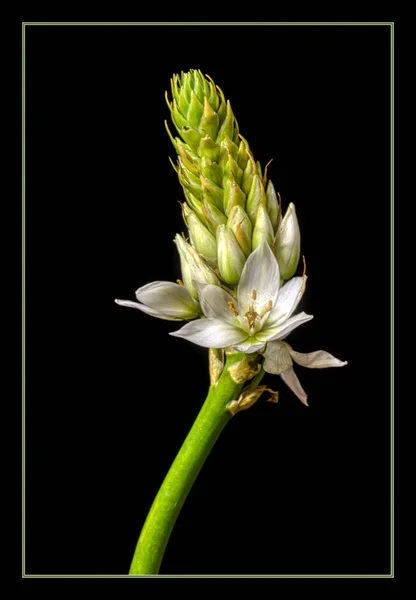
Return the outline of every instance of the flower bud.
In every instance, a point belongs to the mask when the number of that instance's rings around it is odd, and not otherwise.
[[[275,189],[270,179],[267,186],[266,194],[267,200],[267,211],[274,231],[276,231],[280,218],[280,206]]]
[[[267,200],[263,185],[259,176],[255,175],[252,180],[251,188],[247,198],[246,207],[246,211],[254,227],[255,222],[257,215],[258,209],[260,205],[266,206]]]
[[[228,285],[236,285],[238,282],[246,260],[246,258],[232,231],[225,225],[220,225],[217,230],[217,242],[218,264],[221,277]]]
[[[252,227],[251,222],[247,214],[242,207],[237,205],[231,210],[227,224],[228,226],[234,234],[236,239],[246,256],[250,254],[252,247]]]
[[[263,239],[265,239],[271,248],[273,242],[274,234],[272,224],[267,212],[267,209],[262,205],[260,205],[257,212],[257,217],[256,219],[252,237],[252,250],[254,251],[260,244]]]
[[[284,217],[280,223],[277,231],[274,252],[279,265],[280,273],[281,278],[285,280],[290,279],[294,274],[296,270],[300,256],[300,231],[294,204],[290,202]]]
[[[220,281],[213,271],[208,266],[195,249],[187,242],[183,239],[181,235],[177,234],[174,239],[180,258],[183,282],[190,293],[197,301],[198,299],[198,293],[194,285],[194,281],[204,284],[220,285]]]
[[[217,253],[215,237],[210,232],[201,222],[193,211],[192,211],[185,202],[183,205],[182,203],[184,219],[189,230],[190,237],[192,244],[201,255],[206,258],[215,261]]]

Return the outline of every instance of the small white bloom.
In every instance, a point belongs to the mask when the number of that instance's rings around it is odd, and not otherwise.
[[[115,299],[115,302],[120,305],[137,309],[151,316],[166,320],[178,321],[179,320],[187,320],[197,318],[201,313],[199,303],[193,299],[188,290],[183,286],[172,282],[164,281],[156,281],[143,286],[136,291],[136,297],[140,302],[134,302]]]
[[[280,341],[272,341],[267,344],[265,355],[265,359],[263,367],[266,372],[274,374],[279,374],[283,380],[301,401],[307,406],[307,395],[303,389],[292,367],[293,361],[307,368],[317,368],[340,367],[347,365],[347,361],[341,361],[325,351],[321,350],[305,354],[294,351],[288,343]]]
[[[237,300],[220,287],[212,285],[202,286],[198,289],[202,311],[207,318],[189,323],[171,335],[184,338],[201,346],[215,348],[231,347],[241,352],[248,353],[262,350],[267,342],[284,338],[297,327],[314,317],[303,312],[291,317],[305,290],[306,277],[294,277],[280,289],[280,276],[278,262],[264,238],[257,249],[251,253],[245,264],[238,286]]]

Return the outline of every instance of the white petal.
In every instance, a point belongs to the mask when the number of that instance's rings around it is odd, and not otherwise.
[[[198,316],[198,304],[191,296],[189,292],[185,287],[172,282],[164,281],[158,281],[147,284],[136,291],[136,296],[138,300],[158,312],[172,317],[187,318],[192,318]]]
[[[184,320],[183,318],[177,317],[168,316],[155,310],[144,305],[136,302],[127,301],[116,299],[115,302],[122,306],[134,308],[139,310],[151,316],[166,320],[177,321]]]
[[[279,267],[275,257],[267,242],[263,239],[259,246],[249,256],[242,272],[237,292],[239,311],[243,314],[249,311],[251,295],[254,289],[256,293],[256,301],[255,306],[260,309],[264,309],[271,299],[273,307],[278,296],[280,281]]]
[[[280,340],[287,336],[288,334],[302,324],[312,319],[314,315],[309,315],[304,312],[302,312],[290,318],[281,325],[279,326],[274,326],[270,327],[267,321],[265,328],[261,332],[257,332],[256,335],[259,341],[265,341]]]
[[[341,361],[329,353],[322,350],[309,353],[299,353],[291,349],[289,351],[294,361],[302,366],[309,368],[317,368],[340,367],[347,365],[347,361]]]
[[[250,353],[261,351],[264,349],[265,343],[258,343],[255,337],[252,336],[243,342],[239,344],[235,344],[231,347],[239,352]]]
[[[276,304],[273,307],[267,322],[269,327],[281,324],[292,315],[303,295],[306,285],[306,277],[294,277],[282,286],[279,292]]]
[[[283,380],[286,384],[295,394],[301,401],[304,405],[308,406],[307,398],[307,394],[303,389],[292,367],[280,374],[280,375]]]
[[[233,297],[220,287],[213,285],[206,285],[202,286],[198,286],[198,291],[200,298],[201,307],[204,314],[207,318],[217,318],[225,320],[227,322],[233,322],[235,318],[229,307],[228,302],[233,302]]]
[[[170,333],[170,335],[183,338],[203,347],[220,348],[225,348],[239,343],[247,338],[247,333],[240,329],[219,319],[200,319],[187,324],[177,331]]]
[[[267,343],[263,367],[266,372],[274,374],[281,374],[292,366],[293,362],[289,353],[288,346],[287,344],[278,341],[274,341]]]

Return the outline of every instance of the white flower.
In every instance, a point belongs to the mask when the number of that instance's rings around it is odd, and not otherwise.
[[[263,367],[266,372],[274,374],[279,374],[283,380],[301,401],[307,406],[307,395],[303,389],[292,367],[293,361],[307,368],[317,368],[340,367],[347,365],[347,361],[341,361],[325,351],[321,350],[305,354],[294,351],[288,343],[280,341],[272,341],[267,344]]]
[[[291,316],[304,292],[306,277],[294,277],[280,289],[280,276],[278,262],[264,239],[253,253],[252,252],[246,262],[238,285],[237,300],[220,287],[212,285],[199,286],[198,290],[202,311],[207,318],[189,323],[171,335],[184,338],[201,346],[215,348],[231,347],[241,352],[250,353],[262,350],[267,342],[284,338],[297,327],[314,317],[303,312],[295,316]]]
[[[175,321],[193,319],[199,317],[201,312],[199,303],[193,299],[188,290],[183,286],[172,282],[164,281],[158,281],[147,284],[136,291],[136,297],[140,302],[134,302],[116,299],[115,302],[120,305],[137,309],[149,315],[162,319]]]

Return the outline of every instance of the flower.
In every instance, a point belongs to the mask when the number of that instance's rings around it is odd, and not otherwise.
[[[325,351],[321,350],[305,354],[294,351],[288,343],[281,341],[272,341],[267,344],[265,355],[265,359],[263,367],[266,372],[274,374],[279,374],[283,380],[301,401],[304,405],[308,406],[307,399],[307,395],[303,389],[296,375],[292,366],[294,361],[302,366],[309,368],[317,368],[340,367],[347,365],[347,361],[341,361]]]
[[[231,347],[240,352],[250,353],[262,350],[267,342],[284,338],[299,325],[310,320],[314,317],[303,312],[291,317],[305,290],[306,277],[294,277],[280,289],[280,275],[278,263],[267,242],[263,239],[255,251],[251,253],[244,266],[238,286],[236,299],[220,287],[212,285],[199,285],[198,289],[202,312],[207,318],[191,322],[170,335],[184,338],[203,347],[220,348]]]
[[[193,299],[188,290],[182,285],[176,283],[165,281],[156,281],[141,287],[136,291],[136,297],[140,302],[134,302],[116,299],[115,302],[120,305],[137,309],[151,316],[166,320],[178,321],[197,318],[201,313],[199,303]]]

